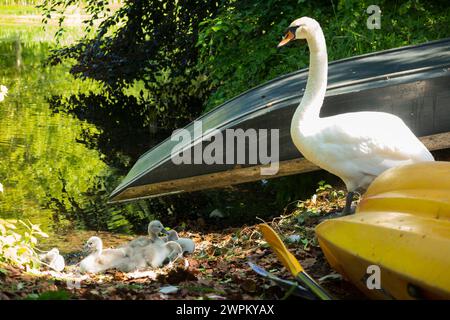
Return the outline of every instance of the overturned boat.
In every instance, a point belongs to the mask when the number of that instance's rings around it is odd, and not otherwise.
[[[220,187],[241,183],[317,170],[317,166],[304,159],[292,142],[290,135],[291,118],[303,95],[308,75],[308,69],[304,69],[275,79],[248,91],[226,102],[193,122],[141,156],[125,178],[110,196],[110,202],[120,202],[177,193]],[[368,111],[388,112],[399,116],[430,150],[450,148],[450,38],[414,46],[410,46],[363,55],[329,63],[328,87],[320,116],[325,117],[347,112]]]

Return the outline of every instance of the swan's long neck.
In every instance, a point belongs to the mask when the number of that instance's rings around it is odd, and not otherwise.
[[[310,52],[310,58],[309,73],[306,88],[302,99],[294,114],[291,125],[291,135],[294,137],[301,136],[300,130],[301,130],[302,123],[308,123],[312,125],[314,121],[318,120],[321,107],[323,103],[327,85],[327,80],[328,62],[326,45],[324,36],[322,30],[318,29],[314,34],[307,38],[307,40]]]

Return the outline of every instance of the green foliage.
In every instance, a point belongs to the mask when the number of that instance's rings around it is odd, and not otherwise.
[[[196,67],[204,73],[208,74],[212,93],[206,103],[206,110],[210,109],[246,90],[277,76],[303,68],[308,67],[309,55],[306,45],[298,44],[292,48],[276,49],[276,45],[283,35],[283,31],[293,20],[302,16],[309,16],[318,20],[323,29],[327,42],[330,61],[380,50],[414,44],[447,37],[450,33],[450,8],[446,2],[428,2],[416,0],[407,1],[402,4],[390,1],[380,1],[376,3],[382,9],[381,29],[370,30],[365,26],[368,15],[365,11],[372,1],[345,0],[328,2],[320,1],[270,0],[266,1],[228,1],[214,18],[205,19],[200,25],[199,40],[197,44],[200,50],[200,57]]]
[[[332,189],[332,187],[329,183],[328,185],[324,180],[322,180],[318,182],[318,189],[317,187],[316,192],[320,192],[325,191],[329,189]]]
[[[377,3],[382,11],[381,30],[369,30],[366,26],[368,15],[365,10],[373,2],[361,0],[318,1],[276,0],[259,1],[251,0],[237,1],[233,0],[209,1],[184,0],[174,3],[138,1],[125,2],[122,8],[111,14],[105,2],[88,1],[86,8],[93,15],[86,25],[90,31],[95,23],[103,18],[93,38],[87,36],[76,44],[56,50],[50,59],[55,64],[66,58],[76,58],[71,72],[79,77],[99,80],[114,89],[140,89],[141,108],[144,114],[149,115],[148,121],[159,119],[164,126],[179,126],[178,119],[186,120],[197,114],[199,105],[203,105],[207,111],[242,92],[277,76],[308,66],[308,51],[305,45],[289,49],[277,50],[276,45],[291,21],[302,16],[314,17],[321,23],[327,40],[330,61],[365,53],[437,39],[448,36],[450,10],[445,1],[431,3],[418,0],[410,0],[402,3],[383,1]],[[44,16],[66,12],[69,7],[80,2],[76,0],[45,0],[40,7],[44,10]]]
[[[59,290],[55,291],[49,291],[43,292],[39,294],[30,294],[24,299],[27,300],[68,300],[71,298],[71,294],[67,291],[63,290]]]
[[[0,219],[0,263],[12,264],[22,268],[37,268],[40,264],[37,253],[34,251],[38,241],[37,237],[49,237],[46,233],[42,232],[39,226],[35,225],[30,222],[25,222],[21,220],[10,220]],[[17,231],[17,223],[21,223],[22,231]]]
[[[345,193],[344,191],[334,187],[330,184],[326,183],[324,179],[318,182],[316,191],[309,199],[294,202],[295,206],[293,210],[295,219],[298,225],[304,225],[310,223],[311,220],[315,220],[323,214],[323,212],[328,212],[339,207],[341,204],[345,203]]]
[[[316,190],[316,195],[319,194],[326,194],[329,201],[334,201],[340,198],[343,198],[345,194],[342,190],[337,190],[323,180],[322,180],[318,182],[318,187]]]
[[[190,0],[182,0],[174,2],[137,0],[125,2],[116,12],[110,12],[106,1],[93,1],[86,2],[86,12],[92,15],[85,25],[88,32],[79,42],[54,50],[49,60],[51,64],[58,64],[67,59],[76,59],[70,71],[76,78],[96,80],[103,85],[107,95],[117,100],[125,94],[135,96],[138,109],[145,124],[152,124],[158,126],[175,128],[183,125],[201,112],[203,102],[206,98],[205,76],[198,74],[195,67],[197,60],[197,50],[195,46],[197,35],[197,25],[206,17],[213,15],[217,8],[216,1]],[[81,4],[76,0],[45,0],[40,7],[43,11],[44,20],[55,13],[63,14],[72,6]]]

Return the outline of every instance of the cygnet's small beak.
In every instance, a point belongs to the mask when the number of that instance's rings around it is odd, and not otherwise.
[[[279,48],[285,45],[291,41],[291,40],[295,39],[295,36],[293,32],[289,30],[286,34],[282,41],[277,45],[277,48]]]
[[[169,234],[169,233],[164,227],[161,232],[167,235]]]

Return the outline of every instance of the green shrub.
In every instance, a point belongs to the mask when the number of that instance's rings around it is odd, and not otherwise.
[[[281,75],[308,67],[309,57],[307,46],[299,42],[293,46],[277,50],[276,45],[281,39],[287,26],[295,19],[305,15],[314,18],[321,24],[327,41],[329,61],[381,50],[415,44],[447,37],[450,33],[450,8],[445,1],[427,2],[419,0],[411,0],[400,3],[393,1],[379,1],[375,3],[382,9],[381,29],[369,30],[366,25],[368,15],[366,10],[374,1],[353,0],[323,1],[288,0],[246,1],[230,1],[225,2],[217,16],[206,19],[201,23],[197,45],[199,49],[199,59],[197,66],[201,72],[208,75],[211,93],[206,103],[206,110],[211,109],[248,89]]]
[[[30,269],[39,267],[40,263],[35,248],[38,241],[37,237],[48,237],[48,235],[40,230],[39,226],[35,225],[30,222],[25,222],[21,220],[10,220],[0,219],[0,263],[4,263],[14,265],[21,268]],[[18,231],[18,227],[15,225],[19,223],[22,227],[22,232]]]

